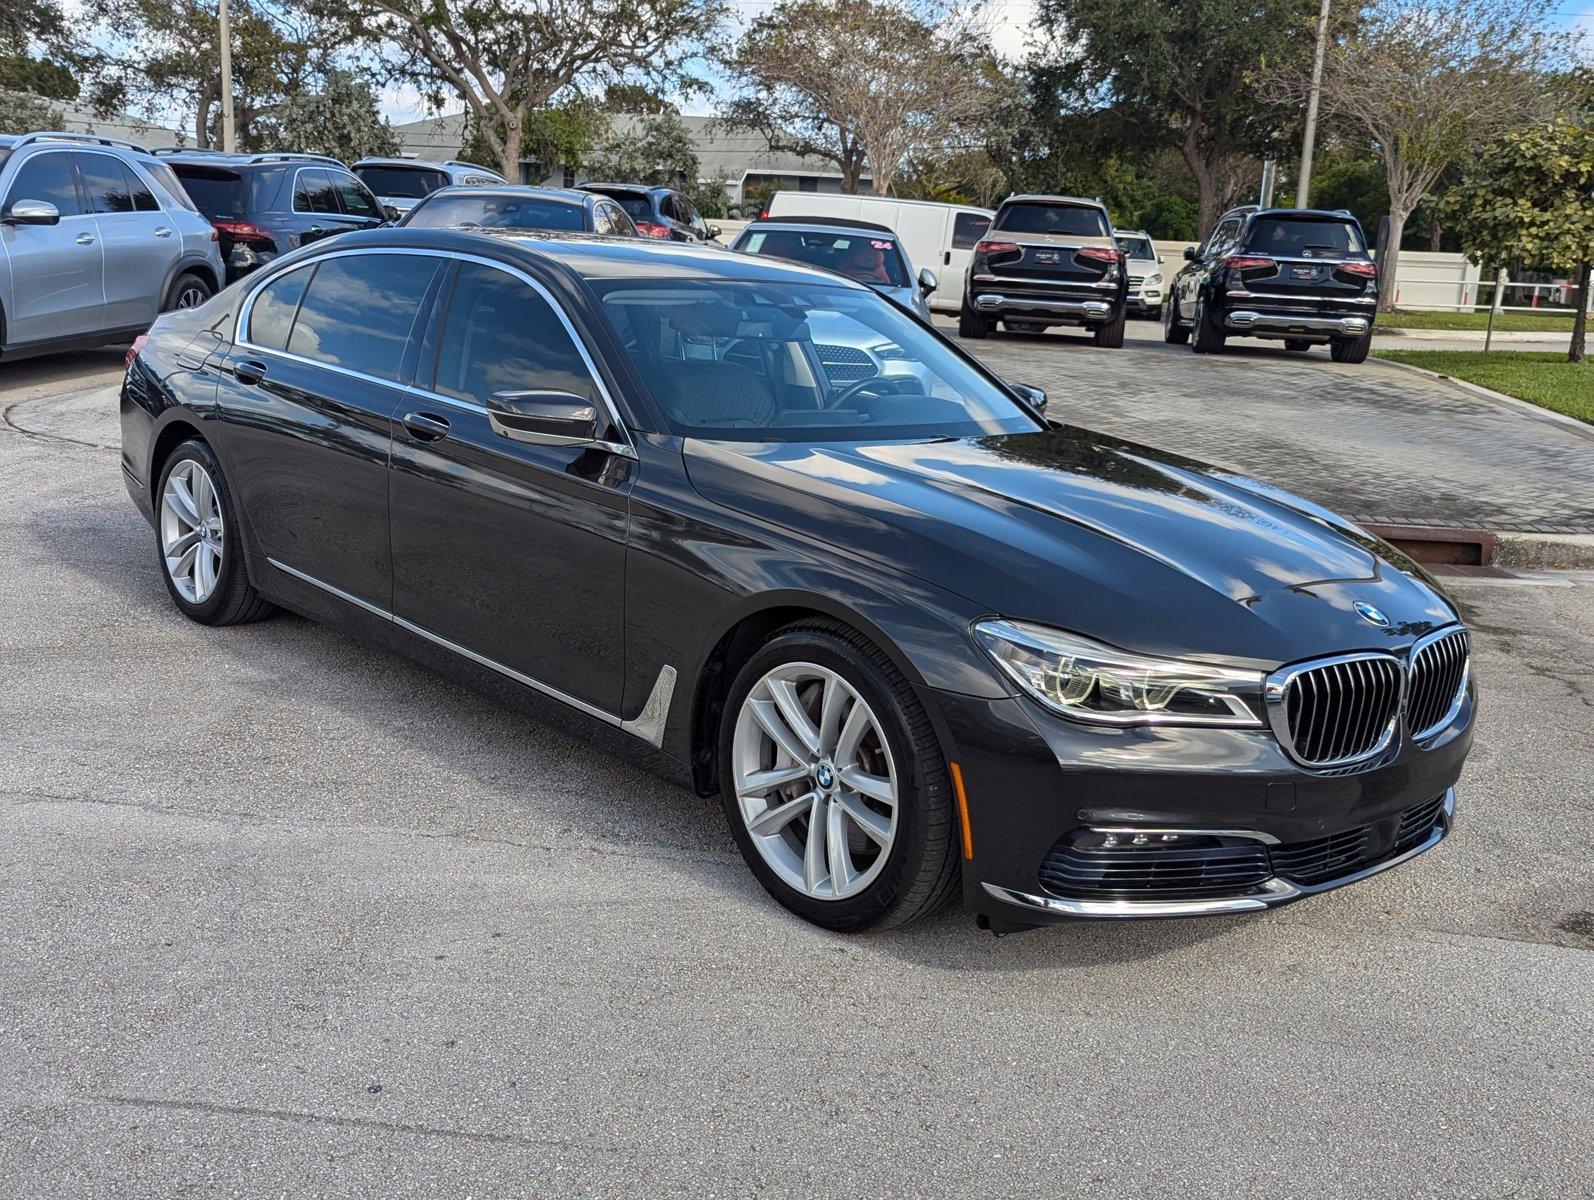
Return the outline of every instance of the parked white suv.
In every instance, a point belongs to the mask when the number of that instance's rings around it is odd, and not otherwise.
[[[196,210],[168,167],[139,146],[93,135],[42,132],[0,137],[0,357],[7,358],[130,340],[145,331],[161,311],[200,305],[218,289],[224,271],[214,229]]]
[[[1160,319],[1162,303],[1167,291],[1160,260],[1149,235],[1144,230],[1124,230],[1115,228],[1112,233],[1119,248],[1125,255],[1128,280],[1126,311],[1132,315]]]
[[[398,215],[405,214],[426,196],[445,187],[470,186],[502,186],[507,182],[500,173],[483,166],[458,160],[438,162],[401,158],[367,157],[355,163],[351,170],[376,196],[384,209],[392,209]]]

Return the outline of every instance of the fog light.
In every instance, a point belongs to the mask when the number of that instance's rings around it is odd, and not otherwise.
[[[1163,848],[1172,848],[1202,835],[1186,834],[1157,831],[1113,830],[1086,830],[1074,836],[1071,843],[1073,848],[1086,851],[1141,850]]]

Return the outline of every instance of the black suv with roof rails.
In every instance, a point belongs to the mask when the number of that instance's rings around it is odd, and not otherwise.
[[[385,209],[367,186],[339,161],[327,156],[291,153],[229,154],[220,151],[173,148],[156,152],[171,168],[194,203],[218,231],[228,283],[298,247],[343,232],[378,227],[397,217]]]
[[[1221,353],[1230,334],[1283,340],[1286,350],[1301,351],[1326,343],[1335,362],[1361,363],[1369,352],[1378,294],[1377,270],[1356,217],[1344,210],[1262,209],[1251,204],[1225,212],[1201,246],[1185,249],[1187,264],[1174,276],[1164,314],[1164,340],[1178,345],[1188,342],[1196,353]]]

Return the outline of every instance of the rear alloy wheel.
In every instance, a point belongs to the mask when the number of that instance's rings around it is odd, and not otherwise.
[[[236,515],[220,467],[207,444],[193,439],[180,445],[166,462],[158,490],[156,533],[166,584],[175,603],[189,618],[207,625],[226,625],[260,620],[274,609],[250,584],[243,564]]]
[[[176,278],[169,289],[163,311],[184,310],[198,307],[208,301],[213,294],[213,289],[199,276],[190,272],[185,272]]]
[[[1120,348],[1124,345],[1126,320],[1125,313],[1121,310],[1113,320],[1096,328],[1093,332],[1095,346],[1106,348]]]
[[[1371,340],[1371,331],[1359,337],[1352,339],[1333,339],[1330,344],[1331,357],[1336,363],[1356,364],[1363,363],[1369,355]]]
[[[958,843],[954,836],[947,769],[923,706],[890,660],[852,631],[828,621],[783,632],[759,649],[739,673],[726,705],[721,738],[722,797],[732,829],[749,867],[775,899],[804,918],[836,931],[899,924],[936,909],[950,896],[958,874]]]
[[[1178,304],[1171,295],[1163,306],[1163,328],[1165,344],[1184,345],[1189,339],[1189,329],[1181,324],[1178,314]]]
[[[959,337],[970,339],[978,339],[986,337],[992,327],[991,319],[974,311],[972,304],[966,299],[959,311],[958,326]]]
[[[1200,354],[1212,354],[1221,353],[1225,347],[1226,339],[1226,332],[1214,323],[1208,311],[1204,298],[1198,298],[1193,320],[1192,341],[1191,345],[1194,352]]]

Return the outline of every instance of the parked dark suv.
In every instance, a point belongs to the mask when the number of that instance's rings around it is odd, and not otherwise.
[[[1346,211],[1267,209],[1247,205],[1224,214],[1202,245],[1185,250],[1186,265],[1174,277],[1164,315],[1165,341],[1177,344],[1189,342],[1196,353],[1221,353],[1229,333],[1283,340],[1287,350],[1304,351],[1326,342],[1335,362],[1360,363],[1368,356],[1378,293],[1377,272],[1358,221]]]
[[[1123,346],[1127,283],[1123,253],[1115,241],[1107,211],[1099,201],[1071,197],[1025,195],[1008,197],[999,208],[985,237],[975,245],[959,319],[960,337],[984,338],[1000,320],[1009,331],[1039,332],[1053,325],[1084,326],[1099,346],[1114,348]]]
[[[708,224],[685,195],[669,187],[628,184],[590,183],[581,185],[579,189],[608,197],[618,202],[632,220],[640,236],[686,242],[711,242],[720,235],[719,227]]]
[[[292,249],[340,233],[383,225],[390,217],[367,186],[338,161],[330,157],[288,153],[232,155],[209,151],[180,150],[160,153],[196,205],[218,231],[229,283]]]

